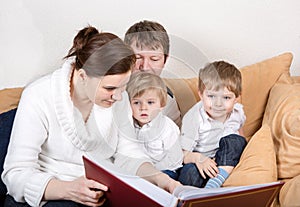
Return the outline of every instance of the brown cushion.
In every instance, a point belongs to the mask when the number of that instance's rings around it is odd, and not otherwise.
[[[0,113],[2,113],[10,110],[16,108],[19,102],[20,97],[23,90],[23,88],[8,88],[10,89],[6,89],[0,90]]]
[[[180,79],[164,78],[165,83],[171,90],[175,96],[178,104],[178,106],[181,112],[181,117],[196,103],[200,100],[199,96],[198,95],[198,79],[196,76],[195,78],[185,79]]]
[[[279,200],[280,206],[285,207],[296,207],[300,205],[300,175],[299,175],[291,179],[284,184],[280,191],[279,198]]]
[[[241,102],[244,106],[245,113],[247,118],[244,127],[244,132],[247,139],[249,139],[261,126],[265,108],[267,103],[269,92],[272,87],[278,79],[283,73],[289,73],[289,69],[292,61],[292,57],[293,57],[291,53],[285,53],[280,55],[263,61],[249,66],[244,67],[240,69],[242,74],[243,81],[242,82],[242,91]]]
[[[275,84],[270,93],[270,95],[266,109],[264,118],[263,123],[269,124],[273,136],[277,159],[278,177],[282,179],[291,178],[300,174],[300,105],[300,83],[296,83],[287,75],[283,75],[278,82]]]
[[[276,164],[276,160],[272,138],[270,129],[268,125],[263,125],[255,135],[251,139],[244,150],[240,159],[240,161],[223,185],[224,186],[235,186],[256,184],[261,183],[272,182],[277,180]]]

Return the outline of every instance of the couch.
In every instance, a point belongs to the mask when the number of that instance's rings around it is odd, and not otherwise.
[[[292,77],[290,74],[290,67],[293,57],[291,53],[287,52],[252,65],[240,68],[242,75],[242,94],[239,101],[243,104],[247,119],[244,128],[244,132],[248,143],[242,155],[239,163],[226,181],[223,186],[235,186],[271,182],[281,180],[285,182],[278,195],[271,206],[276,207],[285,207],[300,206],[300,115],[300,77]],[[182,116],[199,100],[197,89],[197,77],[185,79],[172,79],[164,78],[165,82],[174,93]],[[17,106],[23,88],[11,88],[9,89],[0,90],[0,113],[1,115],[14,110]],[[0,139],[4,139],[3,138],[0,132]]]

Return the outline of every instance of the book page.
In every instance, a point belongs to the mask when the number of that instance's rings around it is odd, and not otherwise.
[[[259,184],[244,186],[228,187],[214,188],[212,189],[200,188],[189,186],[180,186],[175,189],[173,194],[181,200],[187,200],[196,198],[200,198],[210,196],[216,195],[229,193],[236,192],[253,189],[257,189],[262,187],[275,185],[281,182],[272,182],[270,183]]]

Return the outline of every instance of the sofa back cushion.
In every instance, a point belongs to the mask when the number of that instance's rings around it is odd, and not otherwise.
[[[290,76],[286,75],[282,75],[278,82],[274,85],[270,93],[270,94],[264,117],[263,122],[267,124],[271,127],[272,134],[274,142],[277,159],[278,177],[284,179],[291,178],[300,174],[300,128],[300,82],[295,82]]]
[[[179,109],[181,113],[181,117],[183,117],[186,112],[196,103],[200,100],[199,96],[198,95],[198,79],[196,76],[195,78],[185,79],[180,79],[164,78],[164,80],[165,84],[169,87],[175,96],[178,104]]]
[[[281,189],[279,196],[279,200],[280,206],[285,207],[295,207],[299,206],[300,202],[300,174],[292,179],[288,180],[283,186]]]
[[[244,130],[245,135],[248,140],[261,126],[270,90],[282,74],[289,74],[289,71],[292,60],[293,57],[291,53],[285,53],[280,55],[263,61],[249,66],[244,67],[240,69],[242,74],[242,88],[241,103],[243,104],[246,116],[246,120]]]

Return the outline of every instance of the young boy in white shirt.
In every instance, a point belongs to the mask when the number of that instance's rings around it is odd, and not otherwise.
[[[161,113],[167,102],[167,89],[162,79],[158,76],[151,73],[137,72],[132,74],[127,86],[127,91],[129,96],[131,108],[132,108],[133,120],[137,138],[138,141],[145,153],[151,160],[156,168],[167,174],[172,178],[176,180],[178,176],[178,172],[176,170],[182,166],[183,154],[179,140],[179,134],[180,134],[178,126],[169,118]]]
[[[191,185],[199,187],[214,188],[220,187],[225,181],[239,161],[241,155],[246,144],[242,128],[246,118],[243,110],[243,106],[238,102],[241,92],[241,72],[233,65],[223,61],[218,61],[209,64],[199,71],[199,83],[198,87],[201,100],[190,109],[184,116],[181,131],[181,145],[184,152],[184,165],[180,173],[179,180],[183,185]]]

